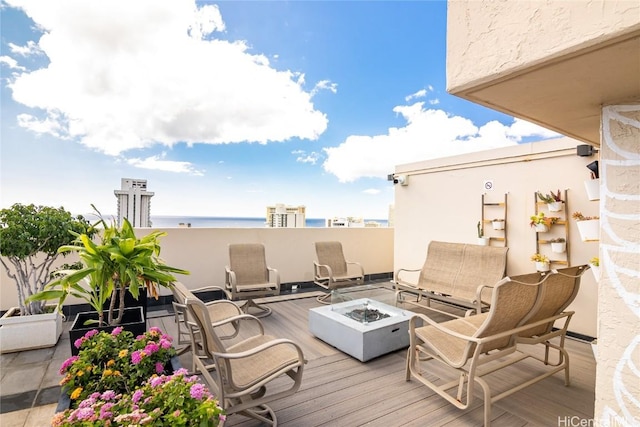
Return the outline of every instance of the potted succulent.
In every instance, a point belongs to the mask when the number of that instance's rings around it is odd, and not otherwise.
[[[536,266],[536,270],[542,272],[544,272],[549,271],[550,267],[550,261],[548,257],[542,254],[538,253],[535,254],[531,256],[531,261],[534,261]]]
[[[503,219],[493,219],[492,222],[492,226],[494,230],[504,230],[505,228],[505,220]]]
[[[566,239],[561,237],[557,238],[553,238],[548,241],[551,245],[551,248],[552,252],[557,253],[564,253],[566,250]]]
[[[547,232],[550,226],[556,223],[560,219],[557,217],[549,217],[545,216],[544,212],[539,212],[539,213],[530,217],[530,226],[535,228],[536,232]]]
[[[571,215],[576,222],[581,236],[582,241],[595,241],[599,240],[600,228],[599,216],[586,216],[579,212],[575,212]]]
[[[478,241],[477,239],[478,245],[486,246],[489,246],[490,242],[490,237],[485,237],[481,221],[478,221],[477,226],[477,233]]]
[[[589,264],[590,266],[596,282],[599,282],[600,278],[600,274],[599,257],[598,258],[597,256],[590,259]]]
[[[107,223],[96,209],[99,219],[94,226],[101,226],[97,244],[87,233],[77,234],[72,244],[62,246],[58,249],[59,253],[76,252],[84,266],[79,270],[65,270],[59,271],[56,278],[45,286],[44,290],[30,297],[29,301],[51,300],[56,298],[59,311],[68,296],[76,297],[84,300],[93,308],[93,312],[78,313],[75,321],[70,330],[71,343],[93,327],[112,329],[119,325],[124,325],[137,333],[144,332],[146,324],[141,307],[129,309],[125,308],[125,297],[128,292],[137,300],[141,288],[145,287],[149,295],[158,298],[159,286],[167,286],[176,279],[173,274],[189,274],[188,271],[166,265],[159,257],[160,251],[159,239],[167,233],[156,231],[138,239],[129,221],[125,218],[121,227],[117,227],[114,222]],[[76,352],[72,345],[72,354]],[[105,308],[107,300],[110,304]]]
[[[553,190],[546,194],[540,192],[536,192],[537,198],[544,203],[546,203],[547,207],[550,212],[557,212],[562,211],[563,202],[559,188],[554,194]]]
[[[74,216],[63,208],[29,205],[15,204],[10,208],[0,210],[0,262],[5,269],[8,277],[15,281],[18,297],[18,306],[10,308],[0,319],[0,348],[2,353],[54,346],[62,331],[62,317],[52,305],[46,305],[46,300],[27,301],[28,297],[43,290],[59,257],[67,254],[57,252],[58,247],[71,243],[75,237],[70,232],[93,234],[90,223],[81,216]]]

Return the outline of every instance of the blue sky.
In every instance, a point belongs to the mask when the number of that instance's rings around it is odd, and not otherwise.
[[[261,217],[269,204],[306,205],[308,218],[343,216],[386,219],[394,188],[385,178],[399,164],[512,145],[556,136],[549,131],[446,94],[446,1],[240,1],[204,2],[161,0],[51,0],[47,1],[1,0],[1,207],[18,202],[62,206],[74,213],[91,213],[91,203],[104,213],[116,213],[114,190],[119,189],[121,178],[147,179],[152,198],[152,215]]]

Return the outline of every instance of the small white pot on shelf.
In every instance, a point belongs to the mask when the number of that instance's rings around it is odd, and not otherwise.
[[[537,233],[538,232],[546,232],[549,230],[547,225],[543,223],[539,223],[541,224],[535,224],[534,227]]]
[[[597,283],[598,282],[600,281],[600,267],[592,264],[589,264],[592,272]]]
[[[493,220],[492,222],[492,226],[494,230],[504,230],[505,228],[505,221],[503,220]]]
[[[564,253],[566,250],[566,242],[551,242],[551,248],[552,252],[557,253]]]
[[[550,270],[550,264],[547,262],[541,262],[537,261],[535,262],[536,270],[540,272],[545,272]]]
[[[479,237],[477,240],[477,244],[483,246],[489,246],[490,244],[490,237]]]
[[[547,207],[550,212],[559,212],[563,210],[563,201],[559,201],[555,202],[549,203],[548,202]]]

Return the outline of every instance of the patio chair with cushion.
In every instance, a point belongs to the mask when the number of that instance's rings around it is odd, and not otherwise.
[[[255,303],[254,298],[273,296],[280,294],[280,277],[278,271],[267,265],[264,244],[229,244],[229,255],[230,265],[225,267],[225,287],[233,301],[246,300],[243,309],[245,313],[252,314],[258,317],[263,317],[271,314],[271,308]],[[250,313],[250,308],[256,308],[258,312]]]
[[[207,307],[198,299],[187,298],[186,303],[189,311],[203,335],[204,351],[208,360],[200,358],[194,360],[208,387],[217,398],[228,416],[235,414],[241,414],[271,425],[277,425],[276,414],[266,403],[294,394],[300,388],[305,361],[301,347],[289,339],[281,339],[265,334],[260,320],[251,315],[243,314],[239,321],[252,320],[260,325],[258,334],[240,340],[229,345],[225,345],[216,332],[216,328],[212,327]],[[272,390],[268,389],[269,384],[278,378],[277,383]]]
[[[339,241],[323,241],[321,242],[315,242],[317,261],[314,261],[314,283],[330,291],[338,288],[364,284],[364,270],[359,263],[345,260],[342,245]],[[318,297],[318,301],[326,304],[326,299],[330,297],[330,293],[323,296]]]
[[[203,356],[202,343],[200,332],[195,322],[191,319],[185,302],[187,298],[197,298],[193,292],[218,291],[225,293],[223,288],[212,286],[189,290],[185,285],[180,282],[173,282],[170,287],[173,294],[173,299],[172,303],[174,310],[175,319],[178,327],[177,344],[183,346],[177,350],[179,355],[191,350],[193,359]],[[239,323],[236,321],[228,322],[228,320],[243,314],[239,306],[231,301],[224,299],[211,301],[204,303],[209,313],[209,316],[213,327],[222,326],[228,333],[220,336],[220,339],[230,339],[236,337],[239,332]],[[191,371],[195,371],[195,361],[193,361]]]
[[[409,323],[410,345],[407,357],[406,379],[415,378],[460,409],[470,408],[475,395],[474,388],[477,383],[482,388],[484,399],[484,414],[485,425],[489,425],[491,416],[491,404],[519,390],[530,383],[521,384],[505,392],[492,396],[490,386],[483,376],[514,363],[507,359],[517,351],[517,338],[520,333],[534,326],[539,326],[541,322],[532,322],[522,326],[530,318],[537,309],[544,288],[540,285],[558,273],[536,273],[504,278],[493,286],[491,304],[488,312],[439,323],[420,313],[413,316]],[[434,369],[427,369],[432,360],[439,362],[456,376],[452,381],[445,382],[447,378],[434,379]],[[555,321],[563,315],[552,316],[548,321]],[[450,389],[458,389],[454,395]],[[420,326],[420,321],[426,326]]]

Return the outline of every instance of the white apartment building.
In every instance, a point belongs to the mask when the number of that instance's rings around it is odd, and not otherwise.
[[[150,200],[154,193],[147,191],[147,180],[137,179],[121,178],[121,190],[113,190],[117,199],[118,225],[123,224],[123,218],[127,218],[133,227],[151,227],[150,212]]]
[[[266,223],[267,227],[282,228],[298,228],[306,226],[306,206],[286,206],[283,204],[277,204],[274,206],[268,206],[266,209]]]

